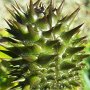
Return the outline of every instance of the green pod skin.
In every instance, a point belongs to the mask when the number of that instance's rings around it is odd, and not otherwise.
[[[67,62],[68,61],[63,61],[60,65],[60,69],[62,70],[66,70],[71,69],[76,67],[77,66],[73,63]]]
[[[39,33],[36,28],[34,28],[30,25],[29,27],[28,25],[28,30],[29,34],[28,32],[25,36],[26,39],[32,42],[38,41],[41,37],[40,31]]]
[[[37,76],[31,76],[30,78],[30,82],[31,88],[36,86],[41,82],[41,78]]]
[[[23,59],[29,61],[29,62],[33,62],[37,60],[38,58],[38,57],[34,55],[31,55],[23,57]]]

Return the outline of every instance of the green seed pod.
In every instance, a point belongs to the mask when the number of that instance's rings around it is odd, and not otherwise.
[[[50,2],[48,6],[43,4],[41,0],[37,0],[34,4],[33,1],[34,0],[30,0],[30,4],[24,9],[16,2],[16,5],[12,5],[13,10],[12,10],[8,8],[7,9],[13,17],[9,20],[5,20],[9,27],[9,29],[7,28],[5,29],[5,33],[7,32],[11,35],[5,36],[6,35],[1,35],[0,40],[0,48],[1,46],[0,52],[0,60],[1,58],[0,67],[0,72],[2,72],[0,76],[5,75],[5,78],[7,78],[8,85],[7,83],[5,84],[4,82],[4,86],[7,86],[6,90],[8,89],[17,90],[18,88],[21,90],[69,90],[73,90],[73,88],[77,87],[79,82],[81,81],[79,75],[79,71],[85,66],[81,61],[85,58],[89,56],[89,54],[85,54],[84,50],[86,42],[82,41],[85,40],[86,36],[81,38],[79,32],[81,31],[80,29],[83,24],[81,24],[77,26],[72,25],[73,29],[70,29],[70,26],[73,20],[76,16],[80,8],[78,8],[73,12],[69,15],[68,14],[64,15],[61,13],[64,5],[65,0],[62,0],[62,1],[58,8],[54,6],[54,0],[50,0]],[[1,57],[2,55],[1,53],[3,53],[12,58],[5,57]],[[2,82],[0,80],[0,87],[2,86]],[[24,80],[21,79],[23,78]]]

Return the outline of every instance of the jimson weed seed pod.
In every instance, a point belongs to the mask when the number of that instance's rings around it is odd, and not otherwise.
[[[18,3],[16,1],[16,5],[12,5],[13,9],[14,10],[12,10],[8,8],[7,9],[10,13],[12,15],[13,19],[6,20],[6,21],[9,26],[10,27],[5,29],[9,34],[9,36],[1,36],[2,41],[3,40],[0,44],[0,45],[6,49],[0,51],[3,53],[11,57],[12,58],[1,58],[1,63],[7,70],[6,75],[1,78],[5,78],[5,80],[0,84],[2,85],[1,90],[3,89],[3,87],[2,83],[4,84],[4,88],[10,90],[19,90],[17,89],[24,90],[72,90],[78,86],[81,86],[81,82],[79,72],[82,68],[84,65],[82,61],[82,59],[88,57],[88,55],[83,51],[85,47],[83,43],[82,43],[86,38],[86,36],[82,37],[79,36],[80,29],[83,24],[81,24],[77,26],[73,26],[72,30],[71,28],[70,30],[69,25],[77,14],[80,8],[77,8],[74,12],[69,15],[67,14],[63,16],[62,15],[61,11],[64,3],[64,0],[63,0],[58,8],[54,7],[53,4],[52,0],[51,0],[49,5],[45,7],[41,1],[42,0],[38,0],[34,3],[30,0],[30,3],[31,4],[27,5],[27,10],[23,10]]]

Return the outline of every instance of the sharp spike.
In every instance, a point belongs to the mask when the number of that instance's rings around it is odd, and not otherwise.
[[[10,21],[5,19],[4,18],[5,22],[9,25],[9,27],[12,25]]]
[[[19,14],[20,13],[17,8],[13,5],[12,4],[13,9]]]
[[[51,0],[50,3],[52,5],[53,0]]]
[[[43,3],[41,1],[39,7],[43,7]]]
[[[70,13],[72,14],[68,16],[68,19],[73,17],[75,15],[76,16],[80,9],[80,7],[79,7],[72,13]]]
[[[13,5],[12,4],[13,9],[17,12],[15,14],[19,15],[20,16],[24,16],[24,12]]]
[[[34,4],[35,7],[36,5],[36,7],[40,4],[41,0],[37,0]]]
[[[31,12],[34,8],[32,0],[30,0],[30,5],[29,5]]]
[[[33,14],[35,13],[34,8],[33,2],[34,1],[30,0],[30,2],[28,10],[28,14],[34,15]]]
[[[47,8],[49,9],[48,12],[48,16],[47,16],[50,27],[51,29],[52,27],[52,19],[53,7],[53,0],[51,0],[50,3],[49,7]]]
[[[1,46],[7,49],[8,47],[8,46],[2,43],[0,43],[0,47]]]
[[[62,0],[62,1],[59,7],[56,12],[57,12],[57,13],[59,16],[62,11],[64,2],[66,1],[64,0]]]
[[[18,4],[16,0],[14,0],[15,4],[16,4],[17,8],[21,10],[21,8],[19,4]]]
[[[73,41],[72,45],[77,45],[79,43],[80,44],[84,43],[82,42],[87,40],[87,36],[83,36],[83,37],[76,39]]]
[[[51,0],[50,5],[53,10],[54,7],[54,0]]]
[[[5,5],[6,10],[15,18],[15,16],[12,10],[11,10],[6,6]]]
[[[72,36],[79,32],[80,32],[80,27],[84,24],[80,24],[80,25],[66,32],[63,32],[65,33],[61,35],[63,36],[61,36],[63,40],[68,41],[72,38]]]

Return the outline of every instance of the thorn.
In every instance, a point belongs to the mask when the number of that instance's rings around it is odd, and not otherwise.
[[[54,0],[51,0],[50,4],[53,9],[54,7]]]
[[[5,7],[6,9],[15,19],[14,12],[11,10],[6,6]]]
[[[21,8],[19,4],[18,4],[16,0],[14,0],[15,4],[16,4],[17,8],[21,10]]]
[[[32,0],[30,0],[30,2],[29,6],[32,11],[33,8],[33,4]]]
[[[4,19],[7,24],[10,25],[11,25],[11,22],[8,20]]]
[[[37,0],[34,4],[35,7],[36,5],[36,7],[40,4],[41,0]]]
[[[34,6],[32,0],[30,0],[29,9],[30,13],[34,14],[35,13],[34,8]]]
[[[70,13],[72,14],[68,16],[71,17],[76,13],[77,14],[79,12],[80,8],[79,6],[73,13]]]
[[[66,1],[64,0],[62,0],[62,1],[58,9],[57,10],[57,14],[60,14],[62,11],[64,2]]]
[[[83,23],[78,26],[77,27],[79,28],[83,26],[85,24]]]
[[[19,12],[17,8],[13,5],[11,5],[14,10],[19,14]]]

